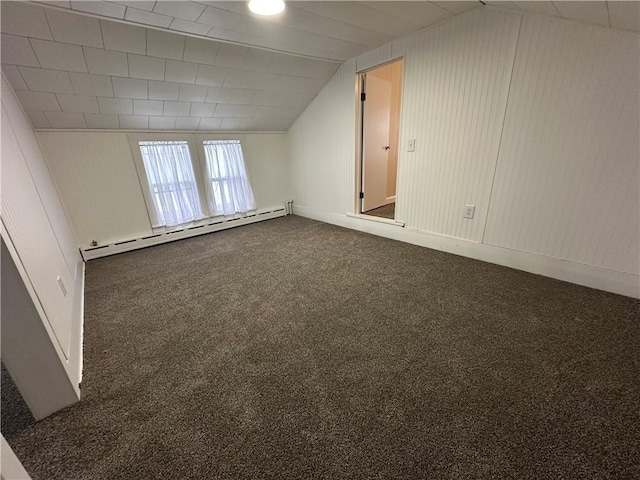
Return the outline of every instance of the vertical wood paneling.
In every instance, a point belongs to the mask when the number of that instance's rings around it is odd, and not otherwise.
[[[356,71],[404,55],[404,71],[396,217],[410,228],[609,269],[621,273],[638,275],[640,208],[638,62],[638,35],[556,19],[509,13],[495,9],[478,9],[438,26],[392,43],[390,54],[384,47],[345,64],[288,131],[292,178],[295,204],[316,212],[345,215],[355,209],[355,124],[354,86]],[[473,221],[461,218],[466,203],[477,205]],[[406,152],[406,141],[416,138],[416,153]]]
[[[639,178],[640,141],[639,106],[638,35],[553,19],[524,16],[490,208],[484,241],[490,244],[630,273],[638,273],[640,256],[638,222],[640,217]]]
[[[78,250],[78,244],[47,166],[45,159],[33,130],[22,110],[17,100],[13,95],[9,86],[3,77],[2,81],[3,105],[6,111],[22,155],[28,160],[26,164],[37,189],[39,197],[46,212],[49,223],[55,235],[57,244],[63,254],[70,276],[74,278],[82,259]]]
[[[6,241],[16,253],[13,260],[25,273],[25,283],[31,291],[35,292],[31,301],[43,311],[43,318],[38,320],[44,324],[48,335],[73,385],[77,388],[80,380],[81,351],[83,264],[74,235],[34,133],[4,77],[2,83],[2,170],[1,182],[2,200],[2,221],[8,235]],[[58,276],[63,283],[67,294],[63,293],[57,281]]]
[[[34,183],[7,114],[3,105],[2,110],[2,155],[3,159],[2,172],[2,209],[3,219],[9,235],[16,249],[47,316],[43,321],[49,321],[54,337],[53,341],[57,342],[64,355],[68,358],[70,347],[73,291],[74,279],[65,262]],[[58,275],[67,289],[68,296],[63,295],[56,282]]]
[[[151,233],[151,227],[131,153],[126,133],[64,132],[39,132],[38,134],[57,185],[81,246],[86,246],[94,239],[101,243]]]
[[[325,87],[296,121],[288,132],[291,181],[291,186],[296,204],[307,206],[326,212],[354,212],[355,194],[355,81],[356,61],[349,61],[342,65]]]
[[[402,49],[405,53],[405,65],[398,174],[398,219],[405,221],[409,227],[476,240],[481,238],[497,151],[519,23],[519,16],[499,11],[487,12],[478,11],[403,40]],[[296,204],[326,212],[353,213],[355,200],[355,89],[356,71],[393,59],[391,48],[381,48],[344,64],[289,130],[292,188]],[[464,203],[476,203],[476,219],[462,220]],[[409,138],[417,138],[416,154],[406,153],[403,147]]]
[[[405,75],[401,133],[402,147],[409,138],[416,138],[416,152],[410,153],[401,147],[400,154],[397,218],[416,229],[477,241],[481,240],[487,211],[493,172],[498,150],[520,20],[520,16],[498,11],[488,12],[477,11],[414,36],[405,45]],[[474,220],[463,219],[464,204],[477,205]]]

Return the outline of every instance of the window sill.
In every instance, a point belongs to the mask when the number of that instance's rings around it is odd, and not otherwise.
[[[237,214],[225,216],[226,215],[221,215],[213,217],[206,217],[200,220],[189,222],[168,227],[153,227],[152,229],[153,233],[168,233],[207,226],[218,224],[229,220],[245,218],[257,215],[257,210],[253,210],[244,214]]]

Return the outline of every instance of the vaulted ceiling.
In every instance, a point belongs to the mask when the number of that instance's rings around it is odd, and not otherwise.
[[[245,1],[80,1],[24,2],[2,1],[2,69],[35,128],[285,131],[330,78],[342,62],[391,41],[483,5],[479,1],[337,2],[288,1],[286,12],[272,19],[250,15]],[[515,10],[568,18],[610,27],[638,31],[638,2],[486,2]]]

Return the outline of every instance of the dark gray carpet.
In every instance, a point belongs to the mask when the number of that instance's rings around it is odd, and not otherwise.
[[[2,363],[0,369],[1,373],[0,396],[0,430],[5,437],[15,435],[25,430],[33,425],[36,422],[4,364]]]
[[[394,219],[395,217],[395,202],[394,202],[375,209],[370,210],[362,213],[366,215],[381,217],[381,218]]]
[[[640,303],[634,300],[530,274],[295,217],[288,217],[89,262],[86,281],[85,368],[81,402],[8,439],[34,479],[409,479],[640,479]]]

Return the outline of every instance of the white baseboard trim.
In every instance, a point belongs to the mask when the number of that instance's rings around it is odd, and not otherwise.
[[[253,214],[224,219],[211,219],[210,223],[162,232],[155,233],[140,237],[131,239],[125,239],[100,246],[83,248],[80,250],[85,261],[139,249],[186,238],[211,233],[218,231],[258,222],[287,215],[287,211],[285,207],[275,207],[272,209],[262,209]]]
[[[386,197],[386,204],[395,203],[396,201],[396,195],[390,197]]]
[[[367,221],[356,216],[344,215],[319,211],[311,208],[294,205],[294,214],[308,218],[408,243],[496,264],[592,288],[640,299],[640,276],[565,260],[470,241],[463,239],[434,234],[409,228],[401,228],[387,223]]]

